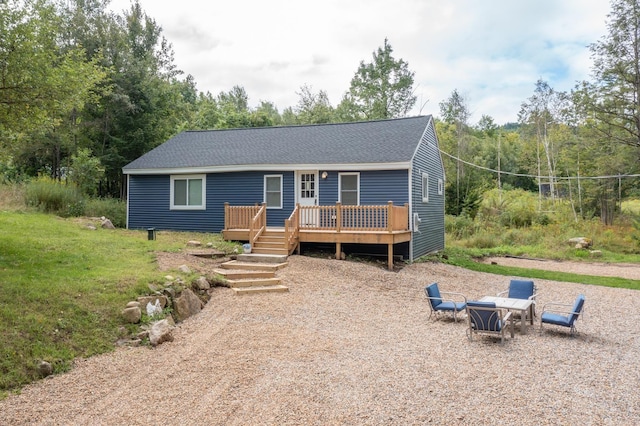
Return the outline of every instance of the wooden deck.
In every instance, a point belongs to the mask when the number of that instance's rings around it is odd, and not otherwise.
[[[412,236],[409,226],[408,205],[396,206],[390,202],[386,205],[358,206],[344,206],[339,203],[329,206],[315,206],[305,207],[298,205],[282,227],[266,227],[266,205],[248,206],[230,206],[225,203],[225,228],[222,233],[225,240],[246,241],[252,245],[252,249],[263,253],[290,254],[299,249],[300,243],[336,243],[336,258],[341,258],[341,244],[386,244],[388,248],[388,268],[393,269],[393,248],[394,244],[410,241]]]

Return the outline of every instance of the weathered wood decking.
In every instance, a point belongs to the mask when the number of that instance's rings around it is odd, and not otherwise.
[[[349,243],[362,244],[386,244],[388,248],[388,268],[393,269],[393,244],[411,241],[411,231],[409,227],[409,205],[397,206],[390,202],[386,205],[372,205],[358,206],[337,204],[328,206],[303,206],[297,205],[290,217],[285,222],[283,227],[267,228],[271,239],[274,233],[282,234],[282,244],[279,248],[269,243],[272,252],[292,254],[302,242],[316,243],[336,243],[336,259],[341,257],[341,244]],[[230,206],[225,203],[225,228],[222,235],[226,240],[247,241],[254,247],[261,247],[260,238],[267,235],[266,205],[248,206]],[[270,250],[265,248],[264,253]]]

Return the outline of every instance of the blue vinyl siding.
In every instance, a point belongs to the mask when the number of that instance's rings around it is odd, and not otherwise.
[[[429,253],[444,249],[445,245],[444,212],[444,204],[445,198],[444,194],[438,194],[438,180],[440,179],[444,182],[444,175],[442,162],[432,121],[427,128],[413,160],[412,181],[412,211],[410,220],[413,224],[413,214],[417,213],[421,219],[419,231],[413,233],[413,260]],[[429,201],[425,203],[422,196],[422,173],[429,173]]]
[[[397,205],[403,205],[409,202],[409,192],[407,187],[408,177],[408,170],[384,170],[382,171],[364,171],[359,173],[360,190],[360,205],[386,205],[388,201],[392,201]],[[319,194],[319,205],[329,205],[334,204],[338,201],[339,195],[339,182],[338,175],[343,171],[329,171],[327,179],[320,179]],[[344,171],[344,173],[354,173],[351,171]]]
[[[264,174],[283,174],[283,209],[269,209],[267,213],[268,226],[283,226],[285,219],[289,217],[294,207],[294,172],[270,172],[219,173],[207,175],[206,198],[206,210],[190,211],[170,210],[170,175],[130,175],[129,182],[128,228],[133,229],[155,228],[160,229],[205,232],[221,232],[224,226],[224,203],[228,201],[230,205],[251,205],[264,202]]]
[[[170,210],[170,175],[131,175],[129,179],[129,196],[128,225],[130,229],[154,228],[186,231],[217,232],[212,220],[209,209],[213,199],[210,192],[210,177],[207,178],[206,210]]]

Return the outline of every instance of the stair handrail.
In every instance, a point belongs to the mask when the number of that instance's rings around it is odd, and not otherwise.
[[[264,231],[266,227],[266,203],[262,203],[261,207],[251,220],[249,228],[249,243],[253,246],[259,237]]]
[[[296,204],[294,209],[289,218],[285,220],[284,235],[284,241],[287,249],[287,253],[291,253],[295,247],[299,238],[299,204]]]

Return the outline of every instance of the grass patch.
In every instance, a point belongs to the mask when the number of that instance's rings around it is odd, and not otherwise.
[[[489,264],[478,262],[468,253],[454,249],[448,249],[440,254],[426,257],[425,260],[433,260],[475,271],[507,276],[515,276],[576,283],[640,290],[640,281],[615,277],[604,277],[588,275],[584,275],[555,271],[551,271],[496,265]]]
[[[73,358],[86,357],[112,350],[117,339],[127,334],[120,313],[128,301],[148,292],[148,283],[162,282],[163,273],[157,269],[154,252],[159,251],[180,251],[190,239],[199,239],[204,242],[213,242],[218,249],[232,248],[236,245],[222,242],[218,234],[196,234],[172,232],[159,232],[155,241],[147,241],[147,231],[88,229],[82,220],[61,218],[40,213],[0,212],[0,341],[0,392],[15,389],[38,378],[36,368],[38,360],[45,360],[53,364],[56,374],[69,369]]]

